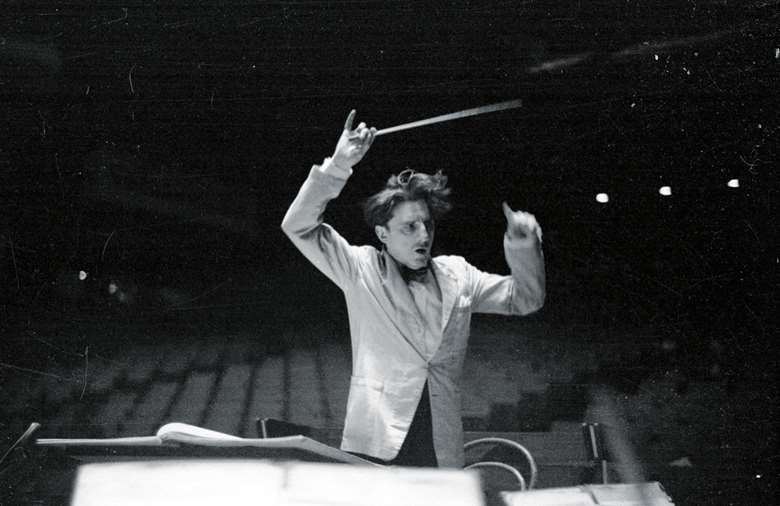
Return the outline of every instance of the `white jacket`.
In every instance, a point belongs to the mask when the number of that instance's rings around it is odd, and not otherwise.
[[[425,382],[429,382],[434,446],[439,465],[443,467],[463,467],[463,434],[461,418],[460,378],[470,331],[471,314],[475,312],[525,315],[539,309],[545,298],[545,276],[541,244],[537,241],[519,247],[505,236],[504,241],[505,256],[513,276],[503,276],[482,272],[458,256],[438,256],[433,259],[432,267],[441,289],[442,303],[441,342],[432,359],[426,360],[422,341],[423,321],[394,260],[385,252],[370,246],[353,246],[322,220],[327,203],[337,197],[347,180],[325,172],[315,164],[284,218],[282,228],[299,250],[343,291],[348,309],[352,350],[352,374],[341,448],[346,451],[358,452],[385,460],[394,459],[402,445],[420,399]]]

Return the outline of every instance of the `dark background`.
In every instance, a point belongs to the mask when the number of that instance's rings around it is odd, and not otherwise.
[[[0,332],[0,380],[31,385],[69,356],[77,375],[90,347],[116,360],[136,344],[130,326],[153,329],[139,334],[154,343],[164,334],[186,344],[195,334],[226,337],[240,327],[274,351],[276,336],[321,318],[346,337],[346,321],[340,293],[291,246],[278,225],[312,164],[331,154],[349,109],[358,109],[358,120],[380,128],[505,100],[522,99],[523,107],[379,137],[338,200],[329,205],[327,220],[354,244],[373,241],[361,217],[359,203],[399,170],[444,171],[450,178],[456,209],[437,225],[436,249],[461,255],[483,270],[507,272],[500,243],[505,225],[500,202],[534,213],[543,227],[548,286],[547,306],[527,321],[551,337],[552,354],[528,352],[543,372],[559,351],[586,350],[606,341],[624,345],[621,356],[601,356],[596,378],[572,378],[574,404],[583,403],[581,384],[611,383],[635,396],[621,397],[635,416],[640,439],[666,429],[667,443],[683,449],[699,443],[727,412],[738,411],[716,449],[695,461],[730,466],[735,453],[759,463],[739,466],[741,484],[776,467],[776,320],[777,117],[780,55],[777,0],[449,1],[282,1],[278,2],[94,1],[37,2],[5,0],[0,8]],[[31,419],[47,421],[48,397],[44,396],[18,420],[3,426],[7,442]],[[635,387],[654,372],[665,380],[645,382],[645,396]],[[84,435],[89,407],[73,432]],[[674,396],[662,397],[664,393],[665,381],[675,382]],[[607,205],[595,201],[600,191],[610,195]],[[710,483],[730,468],[703,477]],[[672,187],[671,197],[658,194],[663,185]]]
[[[0,37],[0,125],[2,316],[8,322],[42,317],[90,318],[116,310],[145,315],[220,307],[234,318],[256,318],[260,302],[296,298],[313,291],[329,299],[340,295],[305,263],[280,232],[279,222],[310,166],[331,153],[348,110],[356,107],[359,119],[380,128],[494,102],[521,98],[522,108],[389,135],[378,140],[331,211],[329,220],[356,244],[372,240],[359,217],[359,202],[400,169],[445,170],[455,191],[456,209],[440,226],[436,245],[441,252],[462,254],[486,270],[505,271],[499,240],[504,226],[500,202],[533,212],[544,227],[550,298],[542,316],[554,322],[649,325],[683,344],[732,339],[761,352],[771,336],[767,326],[774,305],[777,123],[778,21],[776,1],[630,2],[558,2],[547,0],[524,2],[105,2],[4,2]],[[595,202],[598,191],[610,195],[606,206]],[[657,193],[662,184],[673,188],[670,198]],[[725,186],[736,177],[739,189]]]

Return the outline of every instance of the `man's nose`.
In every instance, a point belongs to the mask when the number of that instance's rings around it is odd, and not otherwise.
[[[424,222],[420,222],[417,228],[418,230],[418,239],[421,240],[427,241],[428,240],[430,236],[430,232],[428,228]]]

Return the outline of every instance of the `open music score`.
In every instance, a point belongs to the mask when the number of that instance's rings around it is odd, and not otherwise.
[[[81,448],[120,448],[169,447],[173,448],[187,445],[216,448],[252,448],[274,450],[286,450],[301,451],[338,462],[351,464],[375,466],[378,465],[305,436],[290,436],[271,438],[243,438],[183,423],[176,422],[163,425],[153,436],[137,436],[113,438],[60,438],[38,439],[35,445],[43,447],[58,447],[74,449]]]

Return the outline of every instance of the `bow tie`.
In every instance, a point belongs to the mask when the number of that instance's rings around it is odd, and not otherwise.
[[[430,266],[426,266],[418,269],[411,269],[405,266],[401,265],[401,273],[402,277],[407,284],[412,281],[423,283],[427,275]]]

